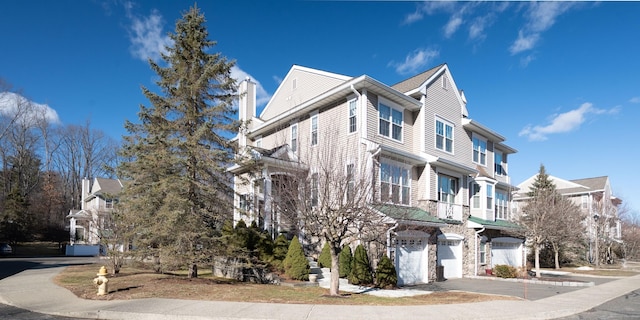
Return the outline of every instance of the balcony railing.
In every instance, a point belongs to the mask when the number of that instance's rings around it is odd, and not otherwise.
[[[438,218],[443,219],[462,221],[463,209],[462,205],[448,203],[442,202],[438,202]]]

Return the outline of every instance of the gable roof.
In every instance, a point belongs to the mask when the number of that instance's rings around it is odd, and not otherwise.
[[[608,176],[602,176],[598,177],[568,180],[549,175],[549,179],[554,183],[558,192],[563,195],[580,194],[584,194],[603,191],[607,188],[608,180]],[[530,188],[538,174],[536,174],[519,184],[520,192],[517,193],[521,197],[527,197]]]
[[[393,85],[391,87],[401,92],[406,93],[416,89],[422,85],[441,69],[441,68],[447,64],[443,64],[445,63],[439,65],[421,73],[404,80]]]
[[[122,190],[123,186],[119,179],[95,178],[95,182],[92,188],[92,193],[96,195],[104,194],[113,195],[118,195]]]

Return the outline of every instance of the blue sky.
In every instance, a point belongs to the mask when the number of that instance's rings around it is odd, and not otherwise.
[[[506,136],[507,144],[520,151],[509,159],[511,176],[515,185],[535,174],[542,162],[550,174],[567,180],[608,175],[615,193],[637,212],[640,207],[640,174],[637,168],[637,124],[640,114],[640,2],[537,2],[269,1],[201,1],[198,5],[206,17],[211,39],[219,43],[214,49],[238,63],[233,75],[240,79],[250,76],[259,84],[258,97],[263,106],[293,64],[354,76],[366,74],[384,83],[392,84],[444,62],[448,64],[458,87],[465,91],[470,117]],[[153,88],[154,74],[145,61],[156,58],[168,41],[166,35],[192,3],[181,1],[85,1],[7,0],[0,2],[0,76],[36,103],[49,105],[57,114],[51,121],[80,124],[90,119],[92,126],[118,139],[124,134],[123,124],[126,119],[136,121],[140,104],[149,105],[139,89],[141,85]]]

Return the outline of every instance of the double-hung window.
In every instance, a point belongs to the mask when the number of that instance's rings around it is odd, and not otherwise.
[[[298,139],[298,126],[297,124],[293,124],[292,126],[291,124],[291,141],[290,139],[291,145],[291,149],[294,153],[295,152],[297,151]]]
[[[240,209],[246,212],[247,211],[249,210],[249,206],[250,200],[249,202],[249,197],[247,194],[243,194],[239,196],[239,209]]]
[[[355,100],[351,100],[348,102],[349,110],[349,128],[348,133],[352,133],[357,131],[357,100],[353,99]]]
[[[493,209],[493,196],[494,198],[493,191],[493,185],[489,185],[488,183],[486,190],[487,190],[486,195],[486,204],[487,204],[486,208],[490,210]]]
[[[346,168],[347,182],[347,202],[350,203],[354,201],[355,195],[355,165],[353,164],[348,164]]]
[[[379,134],[384,136],[389,137],[395,140],[401,141],[402,139],[403,112],[387,105],[379,102]]]
[[[380,179],[381,201],[384,202],[390,202],[398,204],[409,205],[410,201],[410,183],[409,172],[407,168],[386,163],[381,163],[380,170]]]
[[[495,207],[496,213],[496,218],[500,220],[507,220],[508,218],[508,207],[507,209],[508,201],[507,193],[496,191],[496,203]]]
[[[487,141],[476,136],[474,136],[472,140],[473,140],[473,162],[486,166],[487,145]]]
[[[439,119],[436,119],[436,149],[442,150],[451,153],[453,152],[453,127],[451,124]]]
[[[312,147],[318,144],[318,114],[314,114],[316,115],[311,116],[310,121],[311,119],[311,139],[310,143]]]
[[[480,203],[481,199],[480,194],[480,185],[477,183],[473,182],[471,186],[471,207],[474,209],[480,209]]]
[[[498,175],[506,175],[506,171],[505,171],[503,158],[504,156],[502,152],[496,151],[494,153],[494,158],[495,174]]]
[[[310,188],[311,189],[310,196],[310,203],[312,207],[317,207],[318,203],[319,183],[318,177],[318,173],[314,173],[311,175]]]
[[[455,203],[455,197],[457,193],[457,179],[449,176],[443,175],[438,176],[438,201],[453,204]]]

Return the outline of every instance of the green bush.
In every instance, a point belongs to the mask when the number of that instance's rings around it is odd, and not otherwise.
[[[496,265],[494,268],[493,272],[497,277],[504,278],[515,278],[518,276],[518,272],[516,268],[512,266],[506,265]]]
[[[281,270],[279,271],[284,271],[283,262],[287,255],[289,243],[285,236],[281,233],[276,239],[273,245],[273,256],[272,264],[275,268]]]
[[[328,242],[325,242],[319,257],[318,260],[318,266],[321,268],[330,268],[331,266],[331,259],[330,246]]]
[[[340,278],[344,278],[348,277],[351,272],[351,268],[353,257],[352,252],[350,246],[346,245],[342,249],[339,255],[339,276]]]
[[[397,273],[395,267],[390,259],[385,255],[383,255],[377,266],[376,271],[376,286],[380,288],[393,288],[397,286]]]
[[[365,249],[363,245],[357,245],[352,262],[352,269],[349,278],[349,283],[356,285],[366,285],[373,284],[373,279],[371,265]]]
[[[283,262],[285,270],[285,274],[289,276],[290,278],[298,280],[308,280],[309,270],[310,269],[309,262],[305,256],[302,246],[298,239],[296,235],[291,242],[286,257]]]

